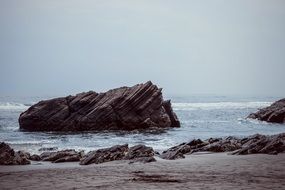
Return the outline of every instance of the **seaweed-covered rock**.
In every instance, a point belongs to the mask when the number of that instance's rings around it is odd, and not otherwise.
[[[148,81],[144,84],[138,84],[132,87],[123,87],[110,90],[104,93],[97,93],[92,91],[71,96],[42,101],[32,106],[20,115],[19,120],[20,129],[31,131],[89,131],[94,130],[98,131],[103,130],[128,130],[154,128],[159,128],[180,127],[180,123],[175,113],[173,112],[170,101],[164,101],[162,95],[162,89]]]

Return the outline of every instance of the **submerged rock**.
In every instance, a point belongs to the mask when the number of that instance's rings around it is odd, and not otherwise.
[[[285,98],[280,100],[279,100],[274,103],[268,107],[261,109],[255,113],[252,113],[247,117],[253,119],[257,119],[263,121],[271,122],[276,123],[285,123]]]
[[[83,157],[80,161],[80,165],[82,165],[97,164],[112,161],[117,160],[121,160],[124,158],[128,151],[129,150],[128,145],[129,144],[126,144],[122,145],[117,145],[110,148],[99,149],[99,150],[89,152],[88,154]]]
[[[176,115],[172,110],[170,101],[164,101],[162,95],[162,89],[153,84],[149,81],[144,84],[139,84],[132,87],[123,87],[110,90],[104,93],[97,93],[92,91],[71,96],[42,101],[32,106],[26,111],[22,113],[19,118],[20,129],[31,131],[79,131],[102,130],[124,130],[145,129],[154,127],[159,128],[180,127],[180,123]]]
[[[31,156],[27,153],[22,151],[18,151],[16,152],[7,144],[3,142],[1,143],[0,144],[0,165],[25,165],[30,164],[30,160],[29,162],[28,157]]]

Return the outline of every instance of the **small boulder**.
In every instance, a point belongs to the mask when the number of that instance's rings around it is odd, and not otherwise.
[[[125,157],[123,158],[129,160],[130,160],[138,158],[147,157],[153,157],[155,153],[152,147],[148,147],[144,145],[135,145],[137,146],[130,147]]]
[[[20,129],[28,131],[90,131],[123,130],[140,130],[152,128],[165,129],[172,127],[180,127],[180,123],[176,115],[172,109],[170,100],[164,101],[162,94],[162,90],[149,81],[143,84],[138,84],[131,87],[123,87],[110,90],[106,92],[100,93],[92,91],[80,93],[76,95],[57,98],[54,99],[41,101],[31,107],[20,115],[19,120]]]
[[[29,154],[25,152],[21,151],[19,151],[15,152],[9,145],[3,142],[1,143],[0,144],[0,165],[25,165],[30,164],[30,161],[28,160]]]
[[[68,162],[79,161],[81,158],[81,153],[76,151],[72,149],[66,149],[68,150],[64,150],[55,152],[45,152],[40,155],[41,160],[44,161],[50,161],[54,163],[64,162]]]
[[[183,143],[177,146],[172,147],[165,151],[160,155],[161,158],[171,160],[185,158],[184,155],[185,154],[192,153],[192,151],[204,146],[207,145],[207,142],[205,142],[200,139],[195,139],[187,143]]]
[[[128,144],[125,144],[123,145],[117,145],[110,148],[106,148],[97,150],[96,151],[92,151],[85,155],[80,161],[80,165],[82,165],[97,164],[111,161],[118,160],[123,160],[129,149],[128,146]]]
[[[29,160],[36,161],[41,161],[41,157],[39,155],[35,154],[34,154],[30,156]]]

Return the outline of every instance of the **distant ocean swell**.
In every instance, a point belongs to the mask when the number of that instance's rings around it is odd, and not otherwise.
[[[210,102],[206,103],[172,103],[174,110],[194,110],[201,109],[206,110],[225,109],[238,109],[255,108],[259,108],[268,106],[273,102]],[[29,108],[33,103],[21,104],[23,103],[5,102],[0,102],[0,110],[24,110]]]
[[[207,110],[226,109],[257,109],[263,107],[269,106],[272,102],[213,102],[215,103],[209,102],[211,103],[172,103],[174,111],[175,110],[186,110],[184,111],[191,110]]]
[[[10,102],[0,102],[0,110],[25,110],[29,108],[32,104],[25,104]]]

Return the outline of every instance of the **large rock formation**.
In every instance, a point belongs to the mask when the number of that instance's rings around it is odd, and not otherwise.
[[[268,107],[261,109],[258,112],[250,114],[248,117],[248,118],[257,119],[263,121],[271,122],[276,123],[285,123],[285,98],[280,100],[279,100],[274,103]]]
[[[144,84],[139,84],[132,87],[123,87],[111,90],[104,93],[97,93],[92,91],[71,96],[42,101],[32,106],[26,111],[21,114],[19,118],[20,129],[31,131],[80,131],[103,130],[122,130],[145,129],[153,127],[161,128],[176,127],[180,127],[180,123],[176,115],[172,110],[170,101],[164,101],[162,95],[162,89],[153,84],[149,81]]]

